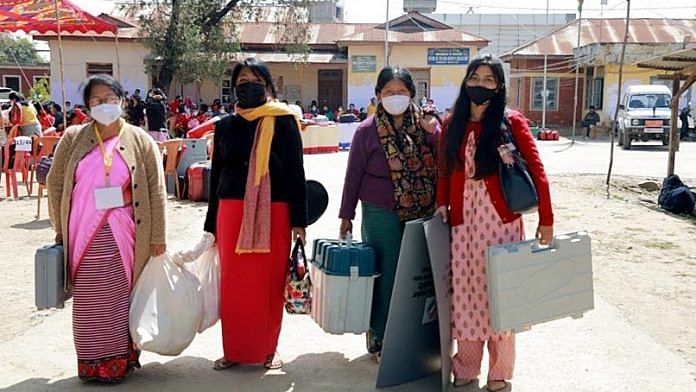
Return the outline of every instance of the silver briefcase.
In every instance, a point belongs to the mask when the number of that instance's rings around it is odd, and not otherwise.
[[[487,270],[489,297],[489,307],[492,326],[497,331],[511,330],[518,332],[525,330],[532,325],[569,316],[576,318],[582,317],[583,313],[594,308],[591,245],[591,240],[587,232],[577,232],[569,234],[557,236],[548,248],[539,247],[536,240],[527,241],[491,247],[488,251]]]
[[[37,250],[35,256],[35,304],[38,309],[63,308],[65,300],[69,297],[65,289],[64,260],[63,247],[60,245],[47,245]]]

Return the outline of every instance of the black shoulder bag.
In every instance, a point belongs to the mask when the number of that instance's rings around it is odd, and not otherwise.
[[[506,147],[512,159],[508,159],[506,164],[501,153],[501,158],[499,162],[499,179],[502,192],[505,202],[509,209],[514,212],[519,214],[523,214],[536,212],[538,205],[538,197],[536,189],[528,170],[526,163],[521,156],[512,136],[509,122],[506,117],[503,132],[503,144],[500,148]]]

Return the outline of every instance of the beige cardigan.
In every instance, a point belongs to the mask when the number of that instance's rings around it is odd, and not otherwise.
[[[133,277],[134,285],[151,255],[151,244],[166,244],[166,193],[162,159],[157,144],[146,132],[139,128],[123,122],[123,133],[118,145],[118,151],[130,169],[131,175],[132,202],[134,207],[135,233],[135,263]],[[65,258],[66,289],[71,287],[68,254],[69,237],[68,222],[70,216],[71,200],[77,165],[84,156],[98,146],[92,122],[82,125],[68,127],[56,149],[53,162],[47,178],[47,186],[51,211],[51,220],[57,233],[62,233]]]

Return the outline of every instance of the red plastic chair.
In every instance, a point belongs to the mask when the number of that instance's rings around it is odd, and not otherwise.
[[[31,160],[29,169],[30,171],[30,195],[33,194],[33,186],[36,168],[42,157],[47,157],[53,154],[54,150],[61,138],[57,136],[43,136],[33,138],[33,142]]]
[[[17,138],[12,138],[7,141],[4,149],[3,172],[6,177],[6,189],[7,197],[13,196],[16,201],[19,196],[18,191],[17,172],[21,173],[23,181],[25,184],[28,195],[30,192],[29,175],[27,166],[27,162],[32,151],[16,151],[12,165],[10,165],[10,154],[13,145],[16,145]]]

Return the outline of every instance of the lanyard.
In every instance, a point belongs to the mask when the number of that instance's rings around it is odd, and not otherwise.
[[[107,151],[105,146],[100,132],[96,123],[95,122],[94,127],[95,134],[99,143],[100,150],[103,158],[106,186],[108,187],[110,184],[110,174],[112,169],[113,161],[113,148],[109,151]],[[120,139],[123,133],[123,128],[122,126],[117,137],[117,140]]]

